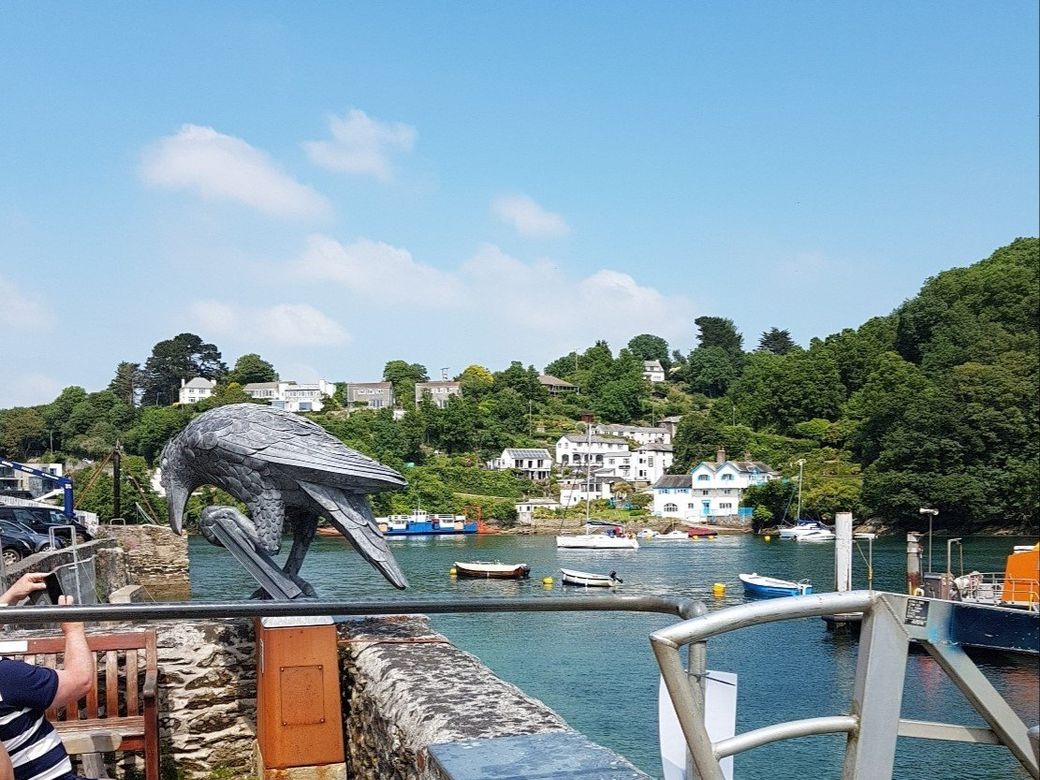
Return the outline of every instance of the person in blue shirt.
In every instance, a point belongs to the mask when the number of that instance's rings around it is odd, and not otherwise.
[[[14,780],[69,780],[73,777],[71,763],[58,735],[45,716],[45,710],[53,706],[60,707],[83,698],[92,687],[95,671],[94,656],[87,644],[83,624],[78,621],[59,624],[65,637],[64,668],[57,670],[4,658],[0,659],[0,741],[9,758]],[[11,605],[44,588],[45,573],[26,573],[0,597],[0,605]],[[65,606],[74,602],[70,596],[61,596],[58,603]],[[0,759],[0,779],[3,775],[4,765]]]

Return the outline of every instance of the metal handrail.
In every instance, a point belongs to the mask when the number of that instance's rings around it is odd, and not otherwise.
[[[949,638],[949,603],[869,591],[858,591],[790,597],[732,607],[669,626],[652,634],[650,640],[699,778],[706,780],[724,780],[720,759],[782,739],[829,733],[848,733],[843,775],[844,780],[891,776],[897,735],[1005,745],[1034,778],[1040,778],[1040,753],[1034,745],[1034,736],[962,650]],[[706,729],[703,683],[706,673],[707,640],[720,634],[760,624],[796,618],[818,617],[838,613],[862,613],[864,618],[851,713],[774,724],[713,743]],[[901,720],[900,713],[909,639],[920,642],[989,724],[989,729],[967,728],[959,725]],[[684,670],[679,651],[686,644],[690,649],[688,670]],[[936,621],[928,622],[929,607]],[[914,611],[923,604],[923,612]]]
[[[378,616],[407,614],[519,612],[607,611],[657,613],[688,619],[708,613],[704,603],[691,599],[662,596],[606,596],[598,597],[480,598],[462,602],[443,600],[377,600],[363,601],[302,599],[289,601],[179,602],[127,604],[10,607],[0,611],[0,620],[8,624],[36,625],[72,621],[149,621],[304,616]]]

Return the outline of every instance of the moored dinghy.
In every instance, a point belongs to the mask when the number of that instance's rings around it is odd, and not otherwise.
[[[506,564],[499,562],[491,562],[479,561],[463,562],[455,561],[454,566],[457,577],[489,579],[523,579],[530,576],[530,566],[525,563],[515,564]]]
[[[613,587],[617,584],[620,584],[624,581],[617,577],[615,571],[611,571],[609,575],[599,574],[566,569],[561,568],[563,584],[582,587]]]
[[[779,596],[806,595],[812,593],[812,586],[810,580],[804,580],[796,582],[760,575],[756,573],[746,574],[742,573],[738,576],[743,584],[746,595],[758,596]]]

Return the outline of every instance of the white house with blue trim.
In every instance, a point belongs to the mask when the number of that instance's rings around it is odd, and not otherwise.
[[[666,475],[657,480],[652,487],[654,501],[653,514],[659,517],[711,523],[715,518],[738,516],[742,492],[749,486],[761,484],[779,477],[778,473],[762,462],[753,461],[746,452],[743,460],[731,461],[726,458],[725,451],[720,449],[715,463],[701,462],[685,475]]]

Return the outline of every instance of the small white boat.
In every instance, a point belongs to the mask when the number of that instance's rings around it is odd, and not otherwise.
[[[743,584],[746,594],[757,596],[779,596],[804,595],[812,593],[812,586],[810,580],[803,580],[799,582],[789,581],[761,575],[754,573],[748,574],[740,573],[739,578]]]
[[[655,542],[668,542],[679,541],[688,542],[690,538],[688,532],[676,529],[668,533],[659,534],[652,540]]]
[[[529,577],[531,567],[525,563],[517,564],[504,564],[500,562],[489,562],[479,561],[463,562],[455,561],[454,566],[457,576],[465,578],[500,579],[521,579]]]
[[[579,571],[566,569],[561,568],[563,584],[582,587],[612,587],[623,582],[621,579],[616,576],[616,572],[612,571],[607,575]]]
[[[780,539],[787,539],[800,540],[810,537],[814,540],[834,539],[835,535],[833,531],[823,524],[816,521],[801,521],[793,526],[781,527],[778,534]]]
[[[650,540],[655,538],[659,535],[658,531],[651,529],[643,529],[636,534],[637,539],[641,539]]]

